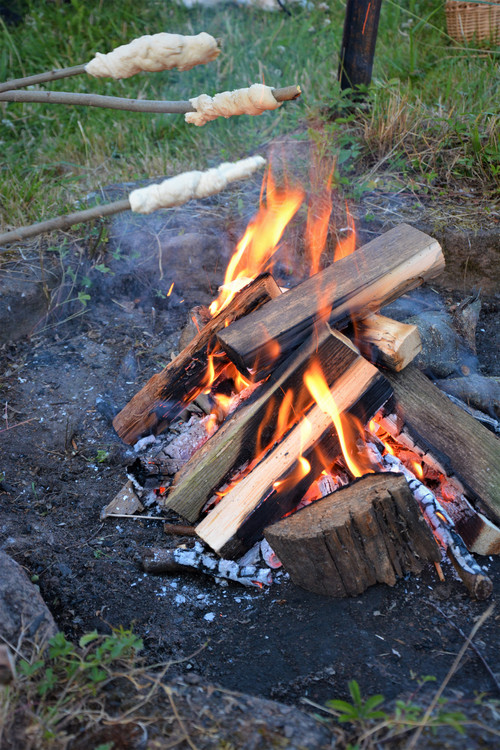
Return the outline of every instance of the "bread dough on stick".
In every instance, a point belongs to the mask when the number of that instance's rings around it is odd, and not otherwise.
[[[200,126],[221,116],[227,118],[231,116],[244,114],[259,115],[268,110],[276,109],[282,104],[275,99],[271,87],[256,83],[247,88],[219,93],[213,97],[203,94],[189,100],[197,112],[184,114],[186,122]]]
[[[177,67],[181,71],[188,70],[197,65],[207,63],[215,59],[221,53],[216,40],[209,34],[203,32],[194,36],[186,36],[178,34],[161,33],[139,37],[128,44],[120,46],[106,54],[96,53],[95,58],[85,65],[85,71],[95,77],[111,77],[116,79],[127,78],[143,71],[156,72]]]
[[[210,169],[204,172],[200,171],[187,172],[168,179],[159,184],[155,184],[132,191],[129,195],[130,206],[133,211],[141,213],[150,213],[160,208],[166,208],[184,204],[190,200],[203,198],[222,191],[229,183],[248,177],[265,164],[265,159],[260,156],[254,156],[232,163],[223,163],[219,167]]]

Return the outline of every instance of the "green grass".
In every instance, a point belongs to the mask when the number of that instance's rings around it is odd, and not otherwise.
[[[8,684],[0,686],[0,746],[6,749],[67,750],[78,737],[78,747],[91,747],[109,750],[122,745],[118,739],[112,740],[114,726],[128,734],[138,726],[147,727],[151,747],[195,747],[232,748],[241,747],[240,720],[246,721],[247,729],[256,720],[262,732],[275,732],[243,708],[234,724],[223,720],[226,704],[221,700],[221,714],[214,711],[214,702],[205,705],[203,721],[197,707],[182,699],[168,681],[176,664],[147,665],[140,655],[144,643],[130,630],[119,628],[106,635],[99,635],[96,631],[83,635],[76,646],[60,632],[50,639],[45,650],[26,641],[11,650],[16,677]],[[441,747],[439,731],[453,730],[444,737],[466,742],[474,732],[470,746],[477,746],[477,736],[493,741],[498,732],[487,720],[498,713],[498,702],[481,694],[472,701],[442,699],[432,712],[424,709],[430,698],[419,694],[422,687],[436,678],[426,676],[418,679],[413,696],[387,704],[381,694],[364,698],[356,679],[349,682],[347,700],[334,699],[321,706],[304,698],[306,707],[319,710],[316,719],[326,725],[334,733],[338,750],[375,750],[380,747],[395,748],[407,747],[417,731],[425,731],[423,739],[416,747]],[[231,697],[236,707],[241,696],[222,688],[220,693]],[[269,747],[281,747],[280,738],[275,736],[276,746],[271,740]],[[181,711],[175,706],[178,699],[182,701]],[[436,735],[431,746],[426,742]]]
[[[180,115],[150,115],[54,105],[0,103],[0,219],[3,229],[44,219],[69,211],[83,194],[111,182],[174,174],[186,168],[202,168],[257,151],[272,137],[312,127],[320,137],[326,156],[339,156],[339,178],[359,191],[388,180],[391,189],[402,186],[433,195],[462,186],[491,196],[499,186],[498,115],[494,105],[498,91],[497,54],[485,48],[463,47],[446,37],[443,4],[437,0],[385,0],[382,10],[369,107],[335,120],[348,102],[340,95],[336,78],[344,12],[344,5],[336,0],[293,11],[293,16],[222,5],[212,9],[190,9],[158,0],[106,2],[96,0],[40,3],[27,0],[28,12],[20,25],[7,27],[0,21],[0,80],[87,62],[98,51],[107,51],[142,34],[163,31],[194,33],[204,30],[223,40],[223,52],[215,62],[181,73],[140,74],[124,81],[94,80],[84,75],[52,83],[50,89],[134,97],[178,99],[245,86],[259,80],[276,87],[299,83],[303,90],[302,99],[256,118],[242,117],[213,122],[201,128],[185,124]]]

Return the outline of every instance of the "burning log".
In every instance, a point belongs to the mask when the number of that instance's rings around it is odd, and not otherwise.
[[[402,224],[375,239],[352,254],[339,260],[256,311],[243,321],[239,321],[219,332],[218,339],[225,351],[242,373],[252,369],[257,379],[268,373],[276,364],[276,351],[279,344],[280,362],[305,339],[318,320],[327,319],[337,328],[345,326],[349,320],[363,318],[397,298],[405,292],[438,275],[444,268],[444,259],[439,243],[427,235],[408,225]]]
[[[286,401],[297,417],[312,405],[312,398],[303,385],[303,375],[312,357],[317,357],[329,386],[359,358],[357,350],[340,334],[330,329],[324,328],[317,336],[311,337],[278,368],[264,385],[228,419],[212,437],[204,444],[175,476],[173,488],[164,505],[192,521],[197,520],[204,504],[241,465],[255,457],[270,441],[275,442],[280,436],[275,435],[276,425],[282,405]]]
[[[198,535],[222,557],[235,557],[261,537],[264,528],[293,509],[324,468],[325,461],[333,461],[341,452],[339,440],[333,428],[331,415],[316,404],[306,414],[307,430],[303,430],[304,420],[289,431],[283,440],[260,461],[255,468],[221,499],[219,503],[196,528]],[[330,391],[339,412],[349,411],[364,422],[390,397],[391,391],[385,379],[374,367],[359,355],[332,386]]]
[[[112,421],[118,436],[127,443],[132,444],[145,434],[159,434],[185,407],[186,403],[196,397],[203,387],[203,381],[207,368],[207,351],[215,346],[215,334],[227,324],[257,308],[266,302],[281,294],[280,289],[270,274],[262,274],[238,293],[221,313],[209,321],[185,349],[161,372],[153,376]]]
[[[444,505],[464,543],[469,551],[481,555],[500,554],[500,529],[481,513],[474,508],[465,496],[465,489],[459,479],[451,473],[450,467],[445,468],[426,448],[422,448],[410,434],[397,415],[389,415],[383,416],[377,415],[374,425],[377,436],[381,428],[401,446],[408,449],[416,456],[421,463],[424,476],[435,475],[444,483],[443,488],[439,493],[443,498]]]
[[[372,315],[359,321],[356,332],[356,342],[364,356],[375,364],[380,364],[397,372],[405,368],[417,355],[421,350],[422,346],[417,326],[399,322],[381,315]]]
[[[385,583],[392,586],[407,573],[420,573],[427,561],[440,561],[441,554],[429,528],[425,522],[403,476],[373,474],[364,477],[279,521],[265,530],[265,537],[296,584],[315,593],[340,597],[358,595],[374,583]]]
[[[240,565],[235,561],[222,559],[204,549],[202,544],[198,541],[191,546],[182,545],[172,549],[146,548],[142,553],[141,562],[144,572],[156,574],[186,572],[199,572],[212,577],[234,581],[246,586],[260,587],[272,584],[273,576],[269,568],[259,568],[254,565]]]
[[[493,587],[492,582],[475,560],[468,552],[462,539],[455,529],[453,521],[431,491],[410,472],[396,456],[389,454],[381,455],[375,445],[371,444],[367,447],[374,465],[381,466],[384,471],[402,473],[406,479],[409,487],[419,505],[422,512],[433,532],[445,549],[457,572],[473,597],[479,600],[484,600],[491,595]]]
[[[400,373],[386,373],[394,389],[397,414],[415,440],[439,459],[443,456],[447,457],[443,465],[449,465],[452,473],[456,475],[473,501],[478,504],[493,521],[500,522],[500,442],[496,436],[453,403],[416,368],[411,366]]]

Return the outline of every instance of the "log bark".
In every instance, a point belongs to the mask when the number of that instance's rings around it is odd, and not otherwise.
[[[373,363],[378,364],[398,372],[405,368],[417,355],[421,351],[422,345],[418,329],[416,325],[402,323],[382,315],[372,315],[360,321],[357,327],[355,341],[363,355]]]
[[[231,558],[236,557],[262,537],[264,528],[295,508],[309,487],[319,476],[324,466],[324,461],[333,462],[341,453],[339,441],[332,424],[331,417],[315,404],[306,414],[311,430],[306,437],[301,431],[301,423],[292,428],[281,442],[262,459],[257,466],[220,500],[218,504],[196,528],[198,535],[221,556]],[[385,379],[371,364],[359,356],[335,382],[330,389],[339,412],[348,411],[356,416],[365,423],[392,394]],[[301,475],[298,458],[301,454],[310,462],[310,471]]]
[[[439,242],[409,225],[401,224],[367,244],[349,256],[339,260],[251,314],[246,320],[236,322],[218,333],[218,341],[241,372],[254,371],[256,378],[260,378],[274,367],[305,339],[318,320],[328,319],[335,328],[342,328],[351,319],[363,318],[421,283],[438,275],[444,268],[444,259]],[[279,348],[279,354],[276,360],[277,344]]]
[[[317,336],[311,337],[295,352],[285,362],[221,427],[194,455],[175,476],[172,490],[165,500],[165,507],[174,510],[191,521],[196,521],[204,504],[240,466],[252,459],[264,448],[274,436],[279,411],[285,397],[293,407],[296,419],[312,405],[312,398],[303,383],[303,375],[313,356],[319,361],[328,384],[332,384],[359,356],[357,350],[349,344],[344,336],[324,326]]]
[[[453,403],[424,375],[412,365],[400,373],[385,373],[394,389],[397,414],[418,444],[423,445],[445,466],[449,465],[465,488],[469,496],[492,521],[500,523],[500,441],[490,431]]]
[[[392,586],[407,573],[420,573],[427,561],[440,561],[441,553],[402,474],[366,476],[285,518],[265,530],[265,537],[282,562],[295,584],[315,593],[339,597],[358,595],[374,583],[385,583]]]
[[[157,434],[163,431],[168,425],[199,392],[207,366],[207,351],[215,345],[215,334],[227,324],[254,310],[269,300],[281,294],[280,289],[270,274],[263,274],[239,292],[221,313],[209,321],[185,349],[161,372],[153,376],[113,420],[113,425],[120,438],[129,444],[133,444],[141,437],[147,434]]]

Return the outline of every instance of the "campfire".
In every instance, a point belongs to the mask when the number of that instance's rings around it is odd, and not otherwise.
[[[348,234],[327,260],[325,251],[331,207],[329,178],[310,204],[303,241],[311,276],[290,289],[281,288],[273,276],[273,260],[286,228],[306,199],[299,186],[278,187],[268,170],[258,215],[250,223],[227,267],[224,283],[210,307],[192,314],[198,333],[163,371],[153,376],[113,420],[117,435],[143,452],[129,469],[129,482],[105,510],[104,515],[137,512],[150,499],[195,525],[178,531],[198,537],[196,542],[173,549],[145,551],[143,563],[147,571],[195,569],[250,585],[267,585],[280,561],[295,583],[314,592],[336,596],[357,595],[376,582],[392,584],[408,573],[419,573],[430,560],[442,579],[441,556],[445,551],[472,596],[482,600],[491,594],[492,583],[471,553],[487,555],[500,553],[500,531],[492,522],[499,517],[498,492],[487,476],[498,450],[492,434],[452,403],[411,364],[421,347],[417,328],[379,315],[379,309],[443,271],[445,262],[438,242],[404,223],[356,250],[355,230],[348,212]],[[267,568],[257,566],[259,554],[265,558]]]

